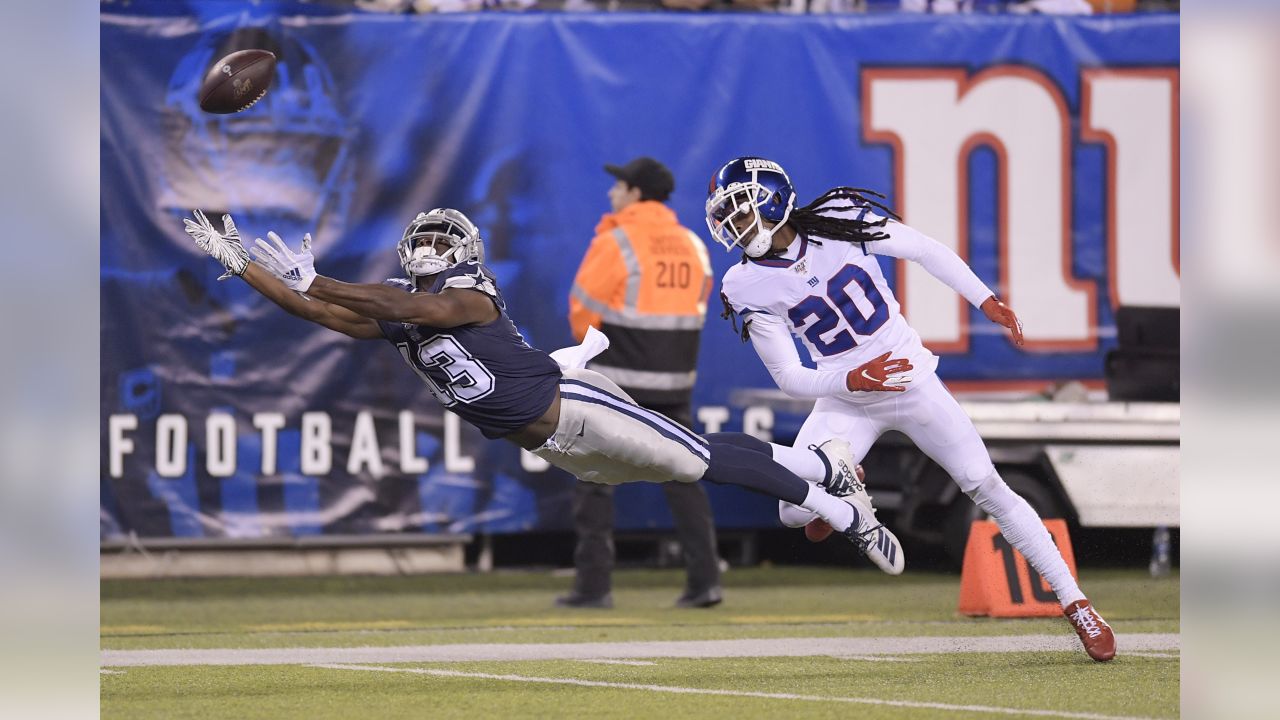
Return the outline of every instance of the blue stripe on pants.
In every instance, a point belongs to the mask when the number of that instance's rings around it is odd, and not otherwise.
[[[603,406],[625,415],[630,418],[643,423],[665,437],[679,444],[704,462],[709,462],[710,456],[709,451],[702,445],[691,445],[686,438],[672,432],[661,424],[655,422],[649,417],[652,413],[637,406],[622,402],[613,402],[608,399],[593,397],[568,390],[561,390],[561,398]]]
[[[604,396],[614,402],[610,406],[629,412],[633,411],[641,413],[646,417],[648,423],[664,427],[671,433],[683,438],[682,442],[697,454],[705,459],[709,459],[708,443],[705,439],[663,415],[641,407],[602,388],[582,381],[565,378],[561,380],[561,386],[577,386]]]

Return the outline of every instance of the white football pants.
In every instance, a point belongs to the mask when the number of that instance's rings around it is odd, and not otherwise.
[[[795,447],[807,447],[837,436],[849,442],[854,461],[860,463],[873,443],[886,431],[897,430],[909,437],[924,453],[945,469],[959,487],[996,521],[1006,539],[1019,551],[1052,587],[1064,607],[1084,597],[1038,515],[1025,500],[1011,490],[998,475],[987,450],[971,420],[934,373],[930,373],[899,393],[883,393],[884,397],[870,403],[856,403],[837,397],[820,397],[797,436]],[[816,517],[811,511],[780,501],[779,516],[784,525],[800,528]]]
[[[676,481],[690,483],[697,482],[708,470],[710,451],[706,440],[663,415],[639,406],[620,388],[605,376],[588,369],[566,369],[560,382],[560,416],[557,428],[544,445],[531,452],[583,481],[612,485],[640,480],[654,482]]]

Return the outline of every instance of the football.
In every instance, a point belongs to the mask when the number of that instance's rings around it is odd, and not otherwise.
[[[218,60],[206,74],[199,91],[199,107],[208,112],[218,114],[228,114],[242,111],[250,107],[265,95],[273,78],[276,59],[274,54],[266,50],[248,49],[232,53]]]
[[[832,527],[824,520],[820,518],[815,518],[805,526],[804,531],[807,540],[814,543],[819,543],[825,541],[834,531]]]

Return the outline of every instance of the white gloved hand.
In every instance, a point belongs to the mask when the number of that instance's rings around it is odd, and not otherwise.
[[[317,274],[314,267],[314,257],[311,251],[311,237],[309,233],[305,234],[299,252],[295,253],[289,249],[280,237],[275,232],[268,232],[268,238],[272,240],[275,248],[258,237],[255,241],[256,247],[252,249],[254,260],[283,282],[290,288],[298,292],[307,292]]]
[[[249,263],[249,256],[241,242],[238,231],[230,214],[224,214],[222,219],[224,228],[223,232],[219,233],[201,210],[193,210],[194,221],[184,218],[185,230],[194,240],[197,246],[224,266],[226,272],[217,280],[224,280],[230,277],[243,275]]]

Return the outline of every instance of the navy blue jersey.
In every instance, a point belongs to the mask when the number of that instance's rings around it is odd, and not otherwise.
[[[498,318],[487,324],[445,328],[378,320],[382,334],[393,344],[442,405],[477,427],[488,438],[503,437],[528,425],[539,418],[550,406],[556,394],[561,373],[558,364],[545,353],[528,345],[506,313],[504,301],[491,273],[476,263],[466,262],[438,274],[428,292],[437,294],[448,288],[474,289],[492,298],[500,313]],[[391,278],[385,282],[410,292],[419,292],[411,281]]]

